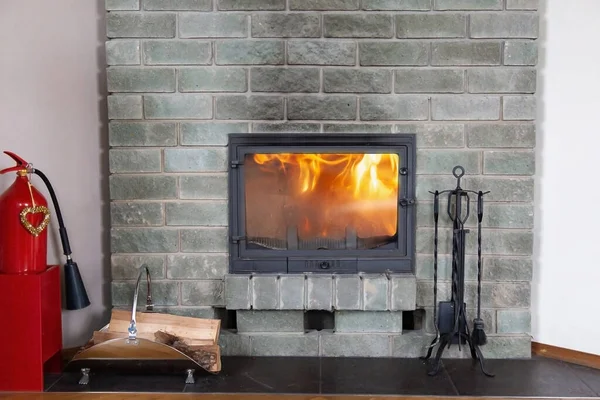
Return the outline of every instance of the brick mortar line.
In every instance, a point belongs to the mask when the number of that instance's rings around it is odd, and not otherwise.
[[[121,123],[132,123],[136,124],[141,123],[155,124],[164,123],[196,123],[200,124],[219,123],[229,123],[233,124],[242,123],[256,124],[258,123],[275,124],[280,124],[282,120],[253,120],[239,119],[215,120],[211,121],[207,120],[187,119],[154,119],[150,120],[142,119],[112,119],[108,122]],[[438,125],[505,125],[516,126],[520,125],[535,126],[535,119],[531,120],[505,120],[499,123],[500,120],[446,120],[432,121],[431,124]],[[388,124],[405,125],[416,124],[429,125],[424,121],[407,121],[388,122],[390,121],[363,121],[362,124],[371,125],[383,124],[388,125]],[[118,147],[138,147],[142,148],[149,147],[174,147],[172,146],[115,146]],[[305,123],[293,121],[320,121],[314,123],[321,123],[322,120],[294,120],[289,122],[300,123]],[[344,125],[347,122],[340,120],[330,120]],[[211,146],[219,146],[217,145],[208,145]]]
[[[174,10],[170,9],[154,10],[141,9],[135,10],[105,10],[107,14],[153,14],[157,15],[161,14],[165,15],[182,14],[200,14],[204,15],[227,14],[300,14],[353,15],[424,15],[438,14],[441,15],[464,14],[474,13],[479,14],[505,15],[538,14],[539,10],[525,9],[439,9],[432,8],[428,10],[422,9],[392,10],[367,10],[362,8],[357,10],[311,9],[262,10],[240,9],[229,9],[225,10],[216,8],[216,10]]]

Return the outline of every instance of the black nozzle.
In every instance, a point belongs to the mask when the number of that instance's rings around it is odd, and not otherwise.
[[[70,259],[69,258],[64,266],[64,274],[66,298],[66,308],[69,310],[77,310],[82,309],[90,305],[90,302],[82,279],[77,264]]]
[[[49,192],[56,214],[59,225],[59,232],[64,255],[67,257],[67,262],[64,266],[64,274],[66,297],[66,302],[67,310],[78,310],[86,307],[90,305],[90,301],[87,294],[84,284],[79,271],[78,265],[71,259],[71,250],[67,232],[57,198],[53,188],[49,180],[43,172],[37,169],[33,169],[33,173],[39,176],[45,184]]]

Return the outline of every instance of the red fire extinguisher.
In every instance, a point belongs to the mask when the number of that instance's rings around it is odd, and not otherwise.
[[[44,173],[14,153],[5,151],[18,165],[1,170],[0,174],[16,171],[17,175],[15,182],[0,196],[0,274],[34,274],[46,271],[47,267],[47,232],[51,216],[46,199],[31,183],[30,176],[33,174],[41,178],[49,192],[56,215],[63,252],[66,257],[66,262],[63,269],[66,297],[66,309],[71,310],[77,310],[87,307],[90,303],[77,263],[73,261],[68,237],[56,195],[50,182]]]
[[[23,274],[43,272],[47,267],[46,259],[47,251],[47,228],[50,221],[50,213],[46,199],[32,184],[29,177],[29,164],[14,153],[5,152],[17,162],[17,166],[1,170],[0,175],[15,171],[17,175],[14,182],[0,197],[0,273],[7,274]]]

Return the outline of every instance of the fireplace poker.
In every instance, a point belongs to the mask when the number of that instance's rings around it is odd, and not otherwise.
[[[436,337],[428,347],[432,349],[439,341],[440,337],[440,333],[438,324],[437,311],[437,285],[438,263],[438,230],[439,208],[439,192],[435,190],[434,199],[434,261],[433,265],[434,275],[434,296],[433,319],[434,325],[436,332]]]

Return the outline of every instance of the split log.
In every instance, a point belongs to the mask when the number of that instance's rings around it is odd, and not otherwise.
[[[187,344],[183,338],[162,331],[158,331],[154,333],[155,342],[161,343],[170,346],[184,354],[192,359],[205,369],[212,372],[217,372],[221,370],[220,361],[220,351],[218,345],[198,346],[191,346]]]
[[[217,344],[220,331],[220,325],[221,321],[218,319],[205,319],[150,312],[138,312],[136,315],[137,331],[137,336],[141,338],[148,338],[149,335],[152,341],[154,333],[158,331],[163,331],[181,338],[189,345],[195,345],[200,346]],[[128,329],[131,319],[131,312],[127,310],[123,310],[113,309],[108,329],[109,332],[127,335]]]

